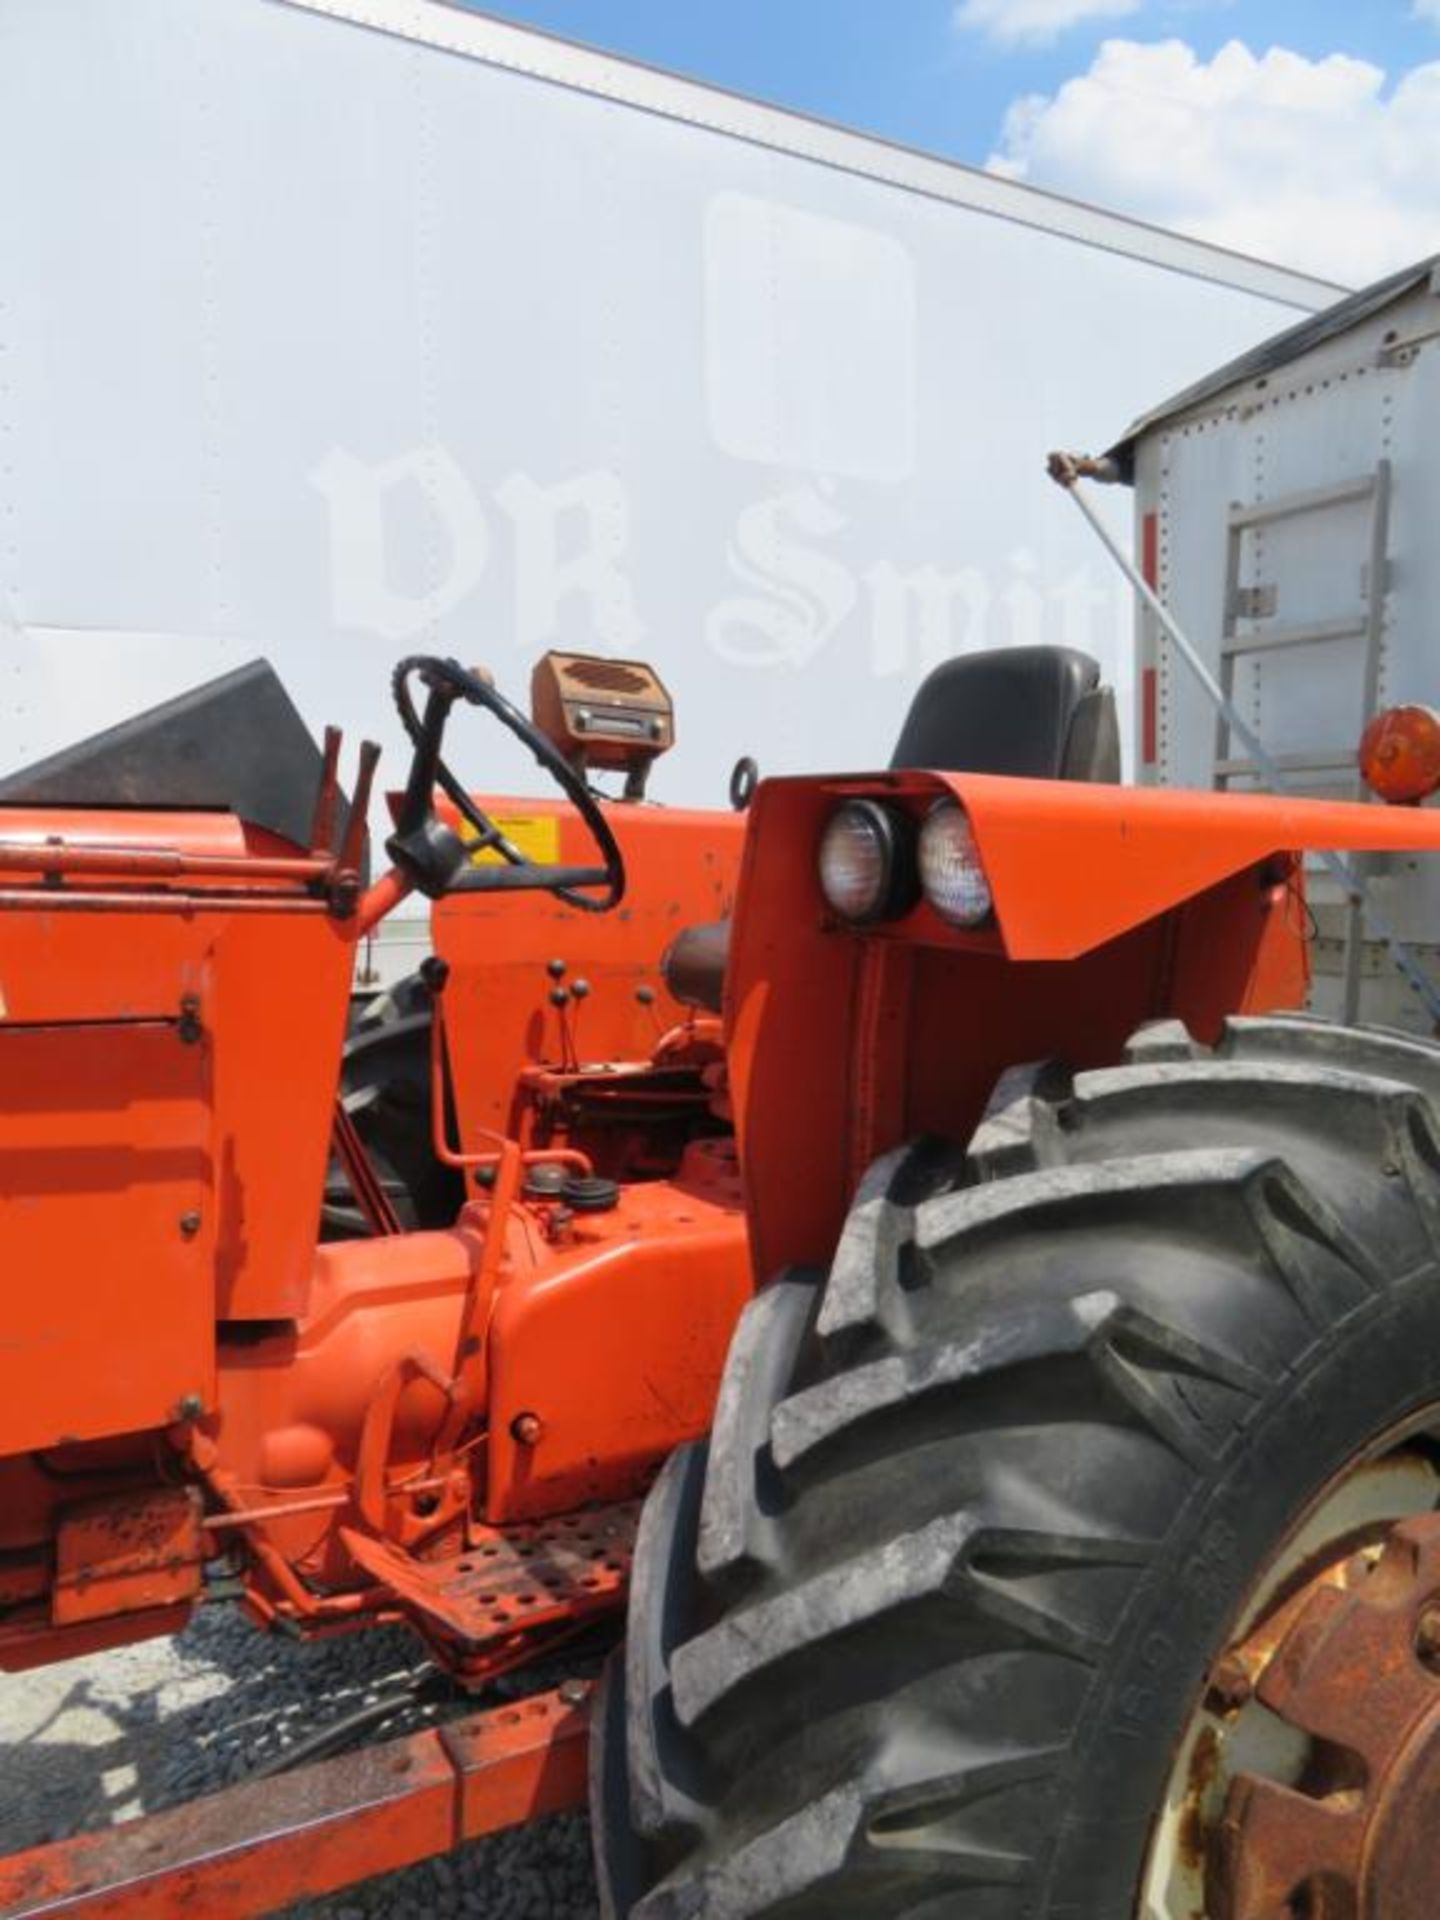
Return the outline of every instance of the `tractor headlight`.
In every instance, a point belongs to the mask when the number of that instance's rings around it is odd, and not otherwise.
[[[819,882],[825,902],[837,915],[856,925],[904,912],[914,898],[913,864],[900,842],[906,824],[885,806],[869,800],[850,800],[836,809],[823,828],[818,851]]]
[[[939,801],[921,825],[918,847],[918,863],[921,888],[933,907],[946,920],[957,927],[976,927],[992,913],[993,899],[967,814],[955,801]]]

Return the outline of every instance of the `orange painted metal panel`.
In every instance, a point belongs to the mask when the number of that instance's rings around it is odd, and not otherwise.
[[[131,1493],[78,1503],[63,1510],[57,1535],[53,1620],[60,1627],[187,1602],[199,1593],[202,1565],[208,1554],[201,1518],[203,1505],[197,1488],[168,1487],[140,1495]]]
[[[667,1451],[707,1430],[731,1332],[752,1288],[738,1172],[730,1141],[693,1143],[676,1180],[645,1182],[624,1189],[614,1213],[576,1217],[567,1242],[547,1248],[543,1263],[498,1287],[488,1334],[490,1413],[488,1519],[498,1522],[553,1512],[595,1500],[616,1500],[642,1492]],[[532,1443],[519,1438],[527,1414],[536,1421]]]
[[[1227,1012],[1295,1006],[1303,1001],[1307,976],[1301,880],[1289,848],[1440,850],[1440,811],[908,772],[767,782],[757,793],[731,953],[727,1041],[757,1274],[828,1259],[858,1172],[878,1153],[922,1131],[967,1138],[1004,1066],[1052,1056],[1082,1067],[1114,1060],[1127,1033],[1147,1018],[1177,1016],[1207,1039]],[[844,794],[882,797],[918,818],[947,792],[968,808],[996,902],[996,923],[967,933],[950,927],[923,901],[898,920],[857,930],[838,924],[820,898],[814,859],[823,821]]]
[[[59,841],[78,847],[124,848],[141,851],[165,848],[196,856],[234,857],[246,854],[248,829],[230,812],[218,810],[201,812],[120,808],[108,809],[50,806],[35,808],[0,805],[0,840],[7,844],[54,845]]]
[[[588,1062],[648,1059],[662,1034],[686,1015],[660,979],[659,962],[675,935],[687,925],[723,918],[732,908],[746,817],[735,813],[616,805],[607,814],[627,861],[627,895],[618,910],[603,915],[578,912],[543,892],[502,895],[455,894],[435,904],[432,927],[435,950],[452,967],[447,991],[447,1032],[461,1141],[474,1150],[486,1128],[504,1131],[515,1125],[518,1076],[526,1066],[577,1057]],[[573,809],[560,802],[485,799],[480,803],[501,818],[517,812],[558,823],[561,862],[591,861],[588,836]],[[584,980],[590,992],[562,1011],[550,1003],[558,979],[547,969],[551,961],[565,963],[558,985]]]
[[[758,864],[766,879],[746,887],[763,924],[774,863],[787,857],[774,843],[851,793],[894,799],[918,815],[946,792],[961,802],[970,816],[994,898],[999,943],[1013,960],[1063,960],[1093,949],[1266,859],[1295,850],[1440,852],[1440,808],[1386,807],[1361,803],[960,774],[905,773],[772,780],[762,784],[752,811],[758,839],[762,819],[768,843]],[[877,935],[907,939],[957,938],[921,903],[906,922]],[[792,900],[817,908],[813,843],[801,832]]]
[[[22,1026],[108,1020],[177,1020],[185,996],[200,996],[206,983],[210,939],[198,937],[194,918],[177,907],[164,914],[122,916],[36,908],[4,913],[0,925],[0,988],[6,1021]]]
[[[969,812],[995,899],[1005,950],[1015,959],[1064,959],[1085,952],[1273,855],[1295,850],[1440,852],[1440,811],[1288,798],[960,775],[942,779]]]
[[[205,1290],[205,1312],[223,1319],[268,1319],[300,1312],[308,1290],[354,951],[354,929],[294,899],[257,914],[197,896],[153,912],[123,903],[106,910],[33,908],[4,914],[0,946],[1,1044],[45,1023],[68,1023],[93,1034],[74,1070],[74,1092],[82,1111],[91,1070],[103,1079],[108,1057],[94,1022],[169,1021],[171,1034],[183,1014],[200,1027],[214,1114],[204,1211],[213,1246],[215,1284]],[[10,1128],[13,1142],[31,1141],[28,1106],[17,1104],[20,1070],[0,1080],[0,1128]],[[108,1244],[119,1230],[118,1216],[96,1217],[99,1244]],[[0,1215],[0,1260],[11,1261],[8,1221]],[[117,1120],[113,1136],[122,1150],[131,1136]],[[68,1260],[84,1242],[78,1232],[66,1241]],[[63,1115],[54,1117],[57,1142],[66,1137]]]
[[[217,1265],[218,1311],[222,1320],[267,1319],[297,1315],[308,1297],[354,958],[354,927],[326,916],[290,915],[217,915],[213,927],[213,995],[201,1017],[215,1024],[216,1180],[221,1229]]]
[[[191,1616],[191,1599],[162,1608],[108,1615],[102,1619],[49,1629],[21,1611],[0,1621],[0,1673],[27,1671],[57,1662],[88,1656],[147,1639],[180,1633]],[[0,1915],[9,1911],[0,1903]]]
[[[5,1290],[4,1337],[0,1344],[0,1453],[11,1453],[164,1424],[178,1418],[182,1403],[210,1404],[214,1373],[214,1234],[209,1047],[183,1041],[176,1021],[0,1029],[0,1248]]]

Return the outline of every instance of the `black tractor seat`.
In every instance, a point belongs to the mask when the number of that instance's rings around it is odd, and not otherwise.
[[[927,676],[913,699],[890,763],[892,768],[1115,783],[1120,779],[1119,733],[1113,691],[1101,683],[1099,663],[1076,649],[1041,646],[993,650],[958,656],[942,663]],[[729,919],[683,929],[667,950],[660,969],[670,991],[683,1004],[718,1013],[721,1009],[730,930]]]
[[[992,774],[1031,778],[1118,782],[1120,775],[1119,733],[1112,690],[1101,684],[1099,663],[1075,649],[1043,646],[992,650],[948,659],[927,676],[914,697],[890,762],[891,768]]]

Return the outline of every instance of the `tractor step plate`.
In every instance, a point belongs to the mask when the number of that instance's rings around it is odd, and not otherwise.
[[[428,1639],[448,1644],[459,1656],[458,1665],[498,1670],[512,1663],[517,1643],[620,1607],[626,1591],[640,1502],[629,1502],[572,1513],[537,1522],[475,1529],[466,1551],[443,1560],[422,1561],[385,1542],[346,1528],[343,1540],[356,1563],[390,1591]]]

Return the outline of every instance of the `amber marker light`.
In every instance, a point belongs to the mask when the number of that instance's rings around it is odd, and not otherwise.
[[[1417,804],[1440,789],[1440,712],[1425,705],[1403,705],[1381,711],[1366,727],[1359,748],[1359,766],[1364,783],[1376,796],[1390,804]]]

